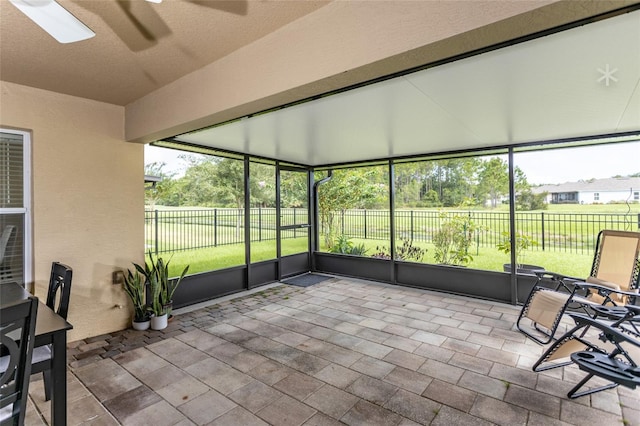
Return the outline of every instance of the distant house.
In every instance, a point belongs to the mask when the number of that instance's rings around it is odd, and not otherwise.
[[[636,203],[640,202],[640,177],[621,177],[619,178],[593,179],[586,181],[570,182],[559,184],[544,185],[532,188],[533,193],[539,193],[548,192],[547,203],[558,204],[566,203],[577,204],[601,204],[623,202],[627,201],[631,203]]]
[[[149,184],[146,188],[146,189],[150,189],[155,188],[156,184],[162,180],[162,178],[158,176],[149,175],[145,175],[145,185]]]

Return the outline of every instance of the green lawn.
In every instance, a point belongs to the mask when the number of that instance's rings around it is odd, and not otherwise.
[[[179,251],[172,253],[159,254],[163,259],[170,260],[169,268],[170,276],[178,276],[187,264],[189,268],[188,274],[192,274],[214,270],[222,269],[245,264],[245,253],[244,244],[235,244],[202,249]],[[252,242],[251,249],[251,258],[252,262],[257,262],[276,258],[276,250],[275,241]],[[298,238],[284,240],[283,247],[283,255],[306,251],[308,242],[306,238]]]
[[[166,260],[170,259],[170,276],[177,276],[185,266],[189,264],[189,274],[193,274],[236,266],[244,265],[244,245],[238,244],[203,249],[182,251],[160,255]],[[578,277],[585,277],[589,275],[594,254],[583,254],[560,252],[537,251],[528,253],[524,262],[541,266],[547,270]],[[509,256],[493,248],[481,247],[472,251],[473,259],[467,266],[476,269],[502,271],[504,263],[509,263]],[[271,241],[252,243],[251,262],[257,262],[275,258],[275,242]],[[287,253],[304,252],[307,247],[307,238],[298,238],[285,241]],[[366,255],[371,255],[376,251],[376,247],[389,246],[384,241],[352,239],[355,244],[364,243],[368,250]],[[423,263],[435,263],[433,257],[434,250],[432,244],[424,243],[414,244],[427,250]]]
[[[589,205],[550,205],[547,211],[521,212],[531,214],[532,221],[518,220],[517,227],[539,240],[541,233],[540,224],[534,219],[544,212],[546,221],[555,214],[577,214],[573,221],[570,216],[545,223],[546,250],[542,250],[541,244],[527,253],[524,263],[539,265],[548,270],[578,277],[585,277],[589,275],[595,247],[595,236],[599,229],[612,227],[605,221],[582,226],[578,222],[579,215],[618,214],[625,214],[632,228],[636,230],[640,204],[636,203],[628,206],[623,204]],[[209,248],[180,251],[163,254],[165,260],[171,258],[170,271],[172,275],[177,275],[186,265],[190,265],[189,274],[237,266],[245,263],[244,244],[232,244]],[[473,247],[471,251],[473,259],[467,266],[477,269],[502,271],[504,263],[509,263],[510,256],[495,249],[495,240],[500,237],[502,230],[508,229],[508,206],[502,205],[495,209],[474,209],[472,213],[506,213],[505,217],[493,221],[491,226],[484,229],[478,238],[486,244],[479,248]],[[251,262],[257,262],[275,258],[276,250],[275,240],[252,243]],[[420,217],[421,212],[434,212],[435,209],[414,209],[416,213],[413,223],[415,232],[430,235],[438,225]],[[307,251],[307,238],[291,238],[283,240],[283,255]],[[374,254],[377,246],[388,246],[388,240],[351,238],[354,244],[365,244],[368,250],[366,255]],[[420,237],[416,236],[413,244],[427,249],[424,263],[435,263],[433,256],[434,248],[432,244],[418,241]],[[179,231],[201,236],[203,228],[200,224],[188,225]],[[176,234],[178,229],[169,228],[164,236],[172,241],[180,241]],[[388,233],[382,217],[376,231],[381,238]],[[229,234],[218,228],[218,236],[233,234],[234,238],[239,229],[229,226]],[[273,237],[274,231],[270,229],[264,229],[263,239]],[[357,228],[363,226],[363,222],[354,216],[352,225]],[[407,232],[398,226],[397,236]],[[155,242],[147,239],[148,248]],[[212,227],[208,226],[205,232],[211,232]],[[554,249],[554,244],[558,245],[562,249]],[[203,240],[212,240],[203,236]],[[152,233],[149,226],[147,232]],[[173,248],[180,248],[178,244]]]
[[[546,270],[560,273],[565,275],[579,277],[587,277],[590,273],[593,260],[593,253],[587,254],[574,253],[559,251],[554,252],[546,251],[533,251],[527,253],[523,263],[532,264],[544,267]],[[510,262],[510,255],[500,252],[496,248],[488,247],[473,247],[470,252],[474,259],[466,266],[476,269],[498,271],[503,271],[503,264]],[[376,247],[388,246],[387,241],[381,241],[357,239],[351,239],[354,245],[364,244],[367,249],[366,255],[371,255],[376,252]],[[424,263],[435,263],[434,256],[434,245],[429,243],[414,243],[414,245],[428,250],[423,260]]]

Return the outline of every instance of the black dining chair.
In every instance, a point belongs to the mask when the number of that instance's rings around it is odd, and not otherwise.
[[[15,254],[16,237],[17,231],[15,225],[6,225],[0,235],[0,281],[2,282],[11,280],[13,278],[13,274],[11,265]]]
[[[23,425],[25,416],[31,367],[31,360],[34,343],[38,301],[34,296],[8,306],[2,306],[0,318],[1,341],[0,348],[0,412],[0,425]]]
[[[45,304],[60,316],[66,320],[68,312],[72,278],[72,268],[59,262],[53,262],[52,265],[47,297]],[[52,381],[51,376],[52,354],[51,345],[44,345],[34,348],[33,355],[33,361],[31,374],[43,373],[45,400],[49,401],[51,397],[51,387]]]

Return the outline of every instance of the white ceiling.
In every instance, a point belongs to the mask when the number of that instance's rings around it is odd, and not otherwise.
[[[220,149],[315,166],[468,149],[625,132],[640,131],[640,10],[472,57],[327,97],[215,127],[177,136],[174,140]],[[600,79],[608,67],[616,81]]]

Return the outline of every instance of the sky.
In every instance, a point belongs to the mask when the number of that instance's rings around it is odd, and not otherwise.
[[[640,142],[633,142],[585,147],[521,153],[514,155],[515,165],[521,168],[525,173],[530,184],[561,183],[582,180],[607,178],[619,175],[626,176],[631,174],[640,173]]]
[[[156,147],[146,144],[144,151],[144,159],[145,165],[156,162],[166,164],[164,168],[165,172],[175,172],[178,177],[183,175],[187,163],[177,157],[184,153],[178,150],[165,148]]]
[[[520,153],[515,154],[515,165],[523,170],[529,183],[536,185],[540,184],[572,182],[594,178],[606,178],[618,175],[626,176],[631,174],[640,173],[640,141],[635,142],[595,146]],[[179,177],[184,173],[185,163],[177,158],[181,151],[145,145],[145,164],[153,162],[163,162],[167,164],[164,170],[176,172]]]

